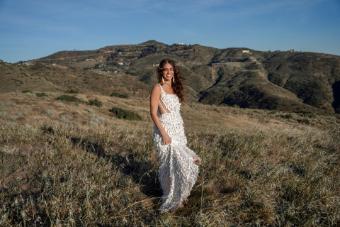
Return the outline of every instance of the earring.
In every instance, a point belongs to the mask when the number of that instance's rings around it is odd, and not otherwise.
[[[164,78],[162,76],[162,84],[164,84]]]
[[[175,82],[175,78],[173,76],[172,79],[173,85]]]

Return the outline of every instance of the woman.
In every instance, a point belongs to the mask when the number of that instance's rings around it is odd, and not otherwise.
[[[180,107],[183,100],[183,88],[179,71],[172,59],[163,59],[160,63],[157,70],[159,83],[155,84],[151,92],[150,99],[150,112],[153,123],[153,141],[156,148],[160,165],[158,175],[163,193],[162,199],[163,203],[160,208],[161,213],[181,207],[189,195],[191,190],[197,179],[199,169],[198,167],[201,163],[201,159],[191,149],[187,147],[187,139],[185,135],[183,124],[183,120],[180,113]]]

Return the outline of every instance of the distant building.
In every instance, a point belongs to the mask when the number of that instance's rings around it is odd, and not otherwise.
[[[248,54],[250,53],[250,50],[245,49],[241,51],[243,52],[241,53]]]

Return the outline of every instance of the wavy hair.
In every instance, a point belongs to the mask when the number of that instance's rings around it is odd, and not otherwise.
[[[176,65],[174,60],[167,58],[164,59],[160,61],[158,68],[157,66],[158,83],[162,83],[163,69],[164,65],[168,63],[168,64],[172,65],[172,66],[174,70],[174,76],[175,82],[171,84],[176,95],[179,97],[181,103],[182,102],[184,101],[183,89],[182,80],[185,80],[181,77],[179,69]]]

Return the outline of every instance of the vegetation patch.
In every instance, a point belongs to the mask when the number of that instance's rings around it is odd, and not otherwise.
[[[44,97],[48,96],[46,93],[42,92],[40,93],[36,93],[36,96],[39,97]]]
[[[102,102],[100,100],[96,99],[91,99],[93,100],[90,100],[86,103],[89,105],[93,105],[99,107],[103,106],[102,105]]]
[[[83,103],[84,101],[74,96],[66,95],[62,95],[56,98],[56,100],[58,100],[68,102]]]
[[[128,95],[127,94],[123,94],[115,92],[112,92],[110,96],[114,97],[127,98],[128,98]]]
[[[115,116],[116,117],[120,119],[133,120],[142,120],[141,116],[140,116],[136,113],[132,111],[127,110],[116,107],[112,107],[110,110]]]

